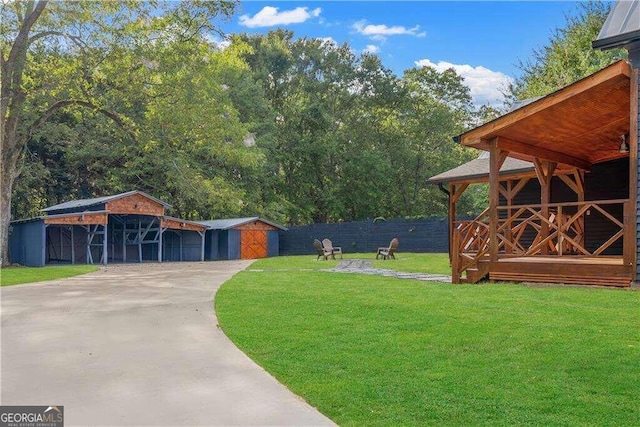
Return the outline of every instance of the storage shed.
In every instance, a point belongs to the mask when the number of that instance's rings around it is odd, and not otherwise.
[[[165,209],[171,205],[140,191],[131,191],[110,196],[70,201],[43,209],[45,216],[12,222],[9,242],[11,262],[29,266],[41,266],[54,263],[92,263],[157,261],[204,261],[204,244],[206,227],[196,222],[165,216]]]
[[[279,232],[288,230],[282,226],[259,217],[221,219],[197,222],[207,227],[205,242],[205,260],[213,260],[253,259],[279,256]]]

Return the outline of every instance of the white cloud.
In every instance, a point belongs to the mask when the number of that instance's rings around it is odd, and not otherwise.
[[[497,106],[502,104],[504,97],[501,91],[506,89],[513,80],[511,77],[501,72],[491,70],[482,66],[473,67],[466,64],[460,65],[442,61],[435,63],[426,58],[415,62],[416,66],[429,66],[435,68],[437,71],[442,72],[452,67],[458,74],[464,78],[464,84],[470,88],[470,93],[473,99],[474,104],[479,105],[489,104]]]
[[[370,24],[366,24],[366,21],[359,21],[354,24],[353,27],[358,33],[369,37],[374,40],[384,41],[388,36],[399,35],[408,35],[418,37],[425,37],[427,32],[419,32],[420,26],[418,25],[411,28],[407,28],[403,26],[388,26],[384,24],[376,25]]]
[[[307,7],[300,7],[290,10],[279,12],[277,7],[266,6],[252,17],[246,14],[239,17],[239,24],[250,28],[265,27],[302,23],[312,18],[320,16],[321,8],[316,8],[310,11],[309,11]]]
[[[376,54],[378,51],[379,53],[379,47],[375,45],[369,44],[371,45],[367,45],[363,50],[363,53]]]

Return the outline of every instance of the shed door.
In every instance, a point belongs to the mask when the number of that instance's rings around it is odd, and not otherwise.
[[[267,258],[267,232],[263,230],[241,230],[241,259],[246,259]]]

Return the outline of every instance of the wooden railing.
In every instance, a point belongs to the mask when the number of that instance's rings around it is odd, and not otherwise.
[[[622,239],[622,253],[626,263],[631,262],[633,254],[633,236],[630,218],[624,219],[624,215],[627,211],[628,200],[607,200],[566,203],[513,206],[498,206],[497,243],[498,256],[524,257],[540,255],[555,256],[579,255],[596,257],[602,255],[616,243]],[[453,282],[458,284],[464,272],[471,268],[476,268],[481,260],[490,257],[490,212],[486,210],[473,221],[458,221],[453,231],[452,246],[452,266]],[[608,231],[604,238],[594,244],[595,239],[591,239],[591,246],[586,245],[584,221],[586,215],[600,215],[601,223],[600,231]],[[611,211],[617,211],[618,217]]]

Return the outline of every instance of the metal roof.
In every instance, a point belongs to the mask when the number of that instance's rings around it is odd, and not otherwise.
[[[34,217],[22,219],[12,220],[11,219],[10,224],[18,224],[30,222],[41,221],[45,221],[43,220],[47,217],[45,216],[37,216],[39,217]]]
[[[461,182],[483,178],[488,178],[490,166],[488,152],[483,152],[478,158],[450,170],[444,172],[429,179],[428,182],[433,183]],[[504,162],[500,170],[500,174],[505,175],[533,171],[535,170],[533,163],[513,158],[507,157]]]
[[[164,216],[165,221],[166,220],[170,220],[187,224],[196,225],[194,226],[205,227],[206,229],[206,225],[199,221],[185,220],[185,219],[169,216]]]
[[[640,41],[640,0],[623,0],[617,2],[609,13],[603,26],[596,40],[592,42],[592,47],[596,49],[609,49],[623,47],[635,41]]]
[[[84,208],[106,203],[110,201],[137,194],[139,194],[160,204],[167,208],[171,207],[171,205],[165,202],[151,196],[141,191],[136,190],[114,195],[95,198],[69,201],[42,209],[41,211],[45,212],[79,208]]]
[[[244,218],[236,218],[222,219],[202,221],[196,221],[197,223],[205,225],[208,229],[217,230],[224,230],[231,229],[244,224],[255,221],[260,221],[285,231],[287,230],[287,228],[264,219],[259,217],[246,217]]]

